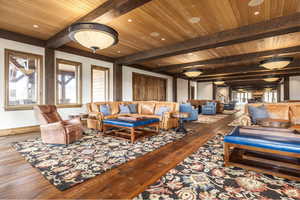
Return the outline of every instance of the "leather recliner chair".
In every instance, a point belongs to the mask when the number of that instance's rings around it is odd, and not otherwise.
[[[44,143],[53,144],[65,144],[63,145],[69,144],[81,138],[82,138],[82,127],[81,122],[79,118],[75,118],[70,120],[62,120],[62,119],[57,111],[57,109],[55,105],[39,105],[34,107],[37,116],[40,121],[41,136],[42,140]]]

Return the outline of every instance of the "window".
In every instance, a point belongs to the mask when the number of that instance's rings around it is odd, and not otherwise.
[[[92,96],[91,98],[93,102],[109,101],[109,69],[107,68],[96,66],[92,66],[92,83],[91,81],[92,89]]]
[[[28,53],[21,52],[5,49],[5,86],[6,90],[5,95],[5,110],[19,110],[32,109],[33,106],[42,103],[42,66],[42,56]]]
[[[56,62],[57,67],[56,70],[56,104],[60,107],[81,107],[81,70],[82,66],[81,63],[70,61],[59,59],[57,59]]]

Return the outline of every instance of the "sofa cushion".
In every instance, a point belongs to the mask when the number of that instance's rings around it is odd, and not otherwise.
[[[155,111],[155,115],[161,116],[166,112],[170,112],[171,108],[170,110],[170,107],[165,106],[162,106],[158,107]]]
[[[289,120],[289,107],[291,106],[284,104],[286,105],[282,104],[265,104],[266,107],[269,114],[269,117],[272,119],[276,119]]]
[[[131,114],[136,114],[137,112],[137,104],[128,104],[130,111]]]
[[[119,105],[120,113],[121,114],[130,114],[130,112],[131,114],[130,109],[128,105],[121,104]]]
[[[290,118],[292,119],[290,119],[292,124],[295,125],[300,125],[300,105],[291,105],[290,108]]]
[[[154,114],[155,103],[141,103],[141,108],[140,110],[141,114],[152,115]]]
[[[105,104],[101,104],[103,105],[100,105],[99,109],[100,111],[104,116],[111,115],[111,110],[110,105]]]
[[[267,110],[265,106],[261,106],[257,107],[251,106],[249,104],[248,110],[249,108],[249,112],[252,122],[252,123],[256,124],[258,119],[269,118],[269,115]]]

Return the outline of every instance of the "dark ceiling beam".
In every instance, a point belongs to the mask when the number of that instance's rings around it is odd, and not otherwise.
[[[82,50],[75,48],[67,46],[63,46],[57,49],[55,50],[57,50],[73,54],[85,57],[101,60],[109,62],[114,62],[114,58],[106,56],[105,56],[98,54],[87,51]]]
[[[293,69],[282,71],[278,71],[259,73],[248,74],[244,74],[237,76],[224,76],[209,78],[201,78],[195,79],[196,81],[201,82],[208,82],[220,80],[226,81],[233,80],[241,80],[249,78],[262,78],[260,79],[271,77],[269,76],[274,76],[279,77],[286,76],[299,75],[300,73],[300,69],[295,68],[297,69]]]
[[[17,33],[1,29],[0,30],[0,38],[6,39],[18,42],[20,42],[32,45],[40,46],[44,47],[46,43],[44,40],[39,39],[32,37]]]
[[[158,72],[179,69],[183,69],[184,67],[201,65],[212,64],[222,64],[236,62],[243,60],[243,61],[268,56],[290,53],[295,53],[300,52],[300,46],[293,46],[295,47],[291,47],[279,49],[265,51],[252,53],[242,54],[217,58],[206,60],[191,62],[179,64],[169,65],[158,68],[157,67],[154,71]]]
[[[95,21],[99,23],[103,23],[104,24],[109,22],[116,18],[121,16],[133,10],[134,9],[139,7],[151,1],[152,0],[109,0],[104,3],[89,13],[78,20],[75,22],[90,22]],[[52,48],[57,48],[62,46],[66,44],[71,41],[71,40],[68,35],[69,31],[68,32],[68,27],[66,27],[48,40],[46,46]]]
[[[276,18],[266,21],[237,28],[220,32],[205,36],[203,36],[188,40],[174,44],[166,46],[148,50],[136,53],[128,56],[120,57],[116,62],[126,64],[137,63],[143,61],[150,60],[182,54],[208,49],[240,43],[256,40],[268,37],[276,36],[300,31],[300,12],[295,14]]]

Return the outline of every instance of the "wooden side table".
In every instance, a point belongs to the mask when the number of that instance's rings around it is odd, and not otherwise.
[[[176,132],[187,133],[187,131],[184,126],[184,119],[189,117],[190,114],[186,112],[174,112],[173,114],[172,112],[172,117],[177,118],[179,118],[179,126],[176,130]]]
[[[257,122],[258,125],[265,127],[282,128],[287,128],[291,126],[289,125],[291,125],[289,120],[273,119],[265,118],[267,119],[258,119]]]

